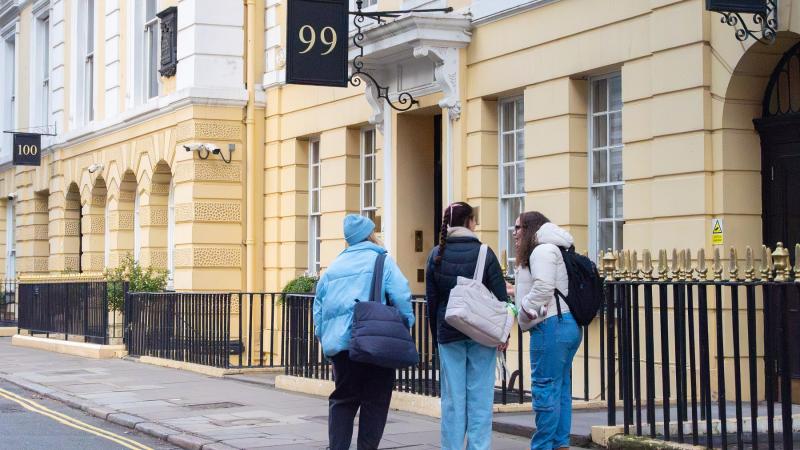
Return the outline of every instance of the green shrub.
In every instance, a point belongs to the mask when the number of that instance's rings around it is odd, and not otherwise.
[[[168,271],[161,269],[156,269],[152,267],[143,268],[130,254],[124,257],[117,268],[110,269],[106,269],[105,276],[108,283],[108,288],[109,310],[121,310],[124,303],[124,292],[123,285],[128,282],[128,292],[159,292],[164,290],[167,284]]]
[[[305,294],[314,293],[318,279],[317,277],[309,276],[304,275],[294,279],[287,283],[282,290],[282,294]],[[281,296],[281,301],[283,301],[283,296]]]

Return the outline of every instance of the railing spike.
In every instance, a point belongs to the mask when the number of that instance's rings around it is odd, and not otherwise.
[[[620,251],[621,258],[622,256],[622,261],[621,278],[628,281],[631,277],[631,260],[630,250]]]
[[[759,266],[760,280],[767,281],[771,280],[771,258],[770,260],[771,250],[765,245],[761,245],[761,258]]]
[[[640,274],[638,256],[637,251],[633,250],[631,254],[630,263],[630,276],[632,280],[636,281],[640,279]]]
[[[652,281],[653,277],[653,271],[652,258],[651,253],[649,249],[645,249],[643,253],[643,281]]]
[[[658,272],[658,281],[666,281],[668,278],[668,274],[667,253],[666,249],[659,249]]]
[[[705,250],[702,248],[698,250],[697,261],[697,270],[698,278],[701,282],[707,280],[708,271],[705,254]]]
[[[686,273],[686,280],[696,280],[695,270],[693,266],[692,251],[688,247],[685,251],[685,257],[684,262]]]
[[[677,259],[677,277],[679,281],[685,281],[686,277],[686,265],[685,260],[686,256],[685,249],[681,249],[677,255],[673,254],[675,259]]]
[[[729,270],[730,276],[731,281],[738,281],[739,270],[738,263],[738,254],[736,248],[732,246],[730,249]]]
[[[714,249],[713,261],[713,265],[712,272],[713,270],[714,281],[722,281],[723,267],[721,260],[721,256],[719,246]]]
[[[794,272],[795,282],[800,283],[800,243],[795,245],[795,261]]]
[[[750,246],[747,246],[745,256],[745,281],[750,282],[754,281],[755,277],[755,270],[753,250]]]

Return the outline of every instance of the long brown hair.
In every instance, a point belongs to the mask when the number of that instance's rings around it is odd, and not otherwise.
[[[445,250],[448,227],[467,227],[470,220],[474,218],[474,211],[472,206],[464,202],[456,202],[449,205],[445,210],[443,214],[441,227],[440,229],[439,252],[434,261],[436,265],[440,264]]]
[[[536,241],[536,234],[543,224],[551,222],[548,218],[538,211],[523,212],[519,217],[520,227],[516,232],[521,234],[518,245],[516,249],[516,262],[521,267],[528,267],[530,255],[537,244]]]

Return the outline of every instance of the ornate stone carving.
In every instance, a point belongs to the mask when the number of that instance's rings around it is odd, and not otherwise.
[[[64,236],[80,236],[80,220],[72,219],[68,219],[64,221]]]
[[[439,103],[440,108],[448,108],[450,120],[455,121],[460,120],[461,108],[461,103],[459,99],[459,49],[451,47],[443,47],[421,46],[414,49],[414,55],[417,59],[426,57],[433,61],[435,65],[436,80],[445,95]]]
[[[191,120],[177,124],[176,131],[176,142],[180,142],[195,139],[228,140],[234,140],[238,141],[242,140],[243,127],[241,123],[216,120],[217,121],[201,120]]]
[[[49,256],[42,256],[38,257],[33,257],[33,270],[36,272],[49,272]]]
[[[142,206],[140,212],[141,226],[166,226],[168,221],[167,214],[167,207],[159,205],[152,205],[150,206]]]
[[[34,212],[37,213],[48,213],[49,209],[48,208],[48,200],[45,198],[38,198],[38,195],[37,197],[34,201]]]
[[[175,182],[198,181],[227,182],[241,182],[241,165],[238,161],[227,164],[219,160],[211,161],[190,160],[188,161],[182,161],[176,164],[175,173]]]
[[[35,240],[49,240],[49,224],[38,224],[33,226],[33,236]]]
[[[176,267],[184,267],[188,268],[195,267],[229,267],[238,268],[242,266],[242,253],[241,248],[235,247],[194,247],[190,249],[177,249],[174,254]]]
[[[232,223],[241,222],[242,218],[241,207],[241,203],[207,202],[197,202],[189,204],[182,204],[176,205],[175,216],[176,222],[211,222]]]
[[[105,230],[105,223],[104,216],[98,215],[88,217],[89,227],[89,232],[92,234],[103,234]]]

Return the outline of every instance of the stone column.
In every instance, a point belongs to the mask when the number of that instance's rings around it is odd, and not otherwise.
[[[108,223],[104,224],[109,228],[108,238],[109,242],[105,243],[110,247],[109,263],[109,267],[118,267],[123,258],[128,255],[133,256],[134,242],[133,232],[134,214],[133,210],[136,185],[134,180],[130,189],[125,188],[126,182],[123,180],[123,186],[118,188],[117,192],[113,192],[109,195],[108,202],[109,213],[108,214]]]
[[[49,200],[49,226],[50,246],[49,269],[51,273],[78,272],[80,259],[80,216],[81,212],[80,197],[76,190],[72,192],[67,192],[67,187],[63,185],[63,176],[59,176],[51,180],[51,188]]]
[[[140,205],[139,218],[141,225],[141,251],[139,261],[144,268],[150,266],[161,269],[167,269],[167,195],[168,191],[162,193],[163,189],[162,184],[152,183],[151,190],[140,194]]]
[[[498,210],[498,126],[497,101],[479,98],[467,101],[466,144],[466,171],[467,175],[466,192],[467,202],[471,205],[480,207],[481,212],[480,223],[481,240],[497,249],[498,239],[498,214],[494,213]],[[436,236],[434,242],[439,242]]]
[[[105,214],[106,192],[104,184],[100,190],[96,188],[88,197],[86,203],[82,206],[81,225],[81,237],[82,241],[81,250],[81,268],[82,272],[103,272],[105,264],[104,258],[105,246]]]
[[[215,142],[227,154],[228,144],[234,144],[233,161],[227,164],[216,154],[202,161],[195,152],[176,151],[174,190],[175,216],[175,290],[190,289],[197,291],[237,291],[243,288],[243,220],[242,147],[244,128],[241,122],[241,110],[230,108],[230,119],[213,121],[195,119],[180,123],[176,132],[176,141],[179,146],[187,142]],[[163,212],[162,248],[166,248],[166,228],[168,185],[155,203],[152,197],[148,202]],[[151,246],[154,241],[151,233]]]
[[[280,210],[278,233],[276,244],[279,250],[277,269],[279,273],[277,288],[281,287],[294,278],[308,269],[308,212],[309,208],[308,185],[308,142],[303,140],[290,139],[281,142],[280,146],[279,175],[279,200]],[[270,239],[268,235],[268,247]]]
[[[15,208],[16,220],[16,266],[17,272],[23,274],[46,273],[48,269],[48,256],[50,252],[48,240],[48,201],[46,192],[36,192],[34,185],[35,170],[23,169],[18,171],[15,178],[17,195]]]

